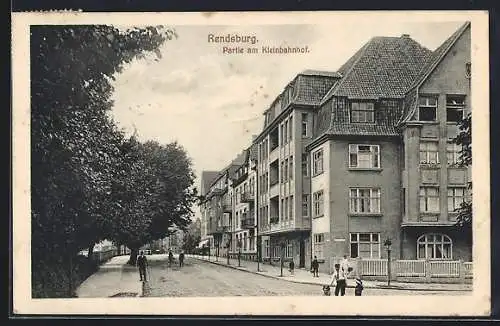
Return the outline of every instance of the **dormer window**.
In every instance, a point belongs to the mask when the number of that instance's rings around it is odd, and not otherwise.
[[[350,115],[352,124],[353,123],[373,123],[374,121],[374,103],[372,102],[352,102],[351,105],[351,113]]]
[[[437,98],[435,97],[425,97],[425,96],[419,98],[419,121],[436,121],[437,115]]]

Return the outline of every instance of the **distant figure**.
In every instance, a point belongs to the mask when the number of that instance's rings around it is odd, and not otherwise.
[[[313,277],[319,277],[319,272],[318,274],[319,266],[319,262],[318,264],[317,256],[314,256],[314,258],[312,262],[311,267],[313,275]]]
[[[292,276],[294,275],[294,263],[293,259],[292,259],[289,264],[289,270]]]
[[[168,258],[169,266],[170,267],[172,266],[174,258],[173,254],[171,250],[169,250]]]
[[[137,258],[136,265],[139,269],[140,277],[140,281],[147,281],[146,274],[146,269],[148,265],[147,259],[142,250]]]
[[[181,252],[179,255],[179,267],[182,267],[183,266],[184,256],[184,252]]]
[[[346,275],[343,269],[344,268],[341,268],[340,264],[335,264],[335,271],[333,274],[332,280],[330,285],[335,285],[335,296],[338,296],[340,292],[341,297],[345,295],[346,283]]]
[[[362,294],[363,289],[363,287],[364,289],[363,284],[360,278],[356,278],[355,297],[356,296],[361,296]]]

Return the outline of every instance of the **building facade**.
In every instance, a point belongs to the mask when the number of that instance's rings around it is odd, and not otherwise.
[[[263,261],[294,260],[296,266],[308,268],[314,256],[318,257],[321,271],[331,271],[332,262],[345,254],[352,258],[379,259],[388,257],[383,243],[390,239],[393,256],[397,259],[462,259],[470,262],[472,255],[472,239],[465,229],[456,227],[456,209],[471,196],[467,185],[471,179],[470,169],[458,166],[460,148],[452,142],[458,132],[457,124],[470,110],[470,64],[471,58],[470,23],[466,23],[434,51],[430,51],[405,34],[399,37],[373,37],[334,73],[308,70],[298,74],[264,112],[265,121],[262,132],[254,138],[251,148],[255,151],[255,161],[248,153],[235,170],[234,177],[227,177],[229,171],[225,168],[210,190],[219,189],[216,182],[222,182],[221,194],[230,193],[232,209],[227,224],[212,224],[218,213],[212,212],[215,202],[201,208],[211,214],[202,214],[207,224],[207,234],[216,234],[213,230],[230,230],[229,253],[236,253],[240,245],[251,255],[259,244]]]

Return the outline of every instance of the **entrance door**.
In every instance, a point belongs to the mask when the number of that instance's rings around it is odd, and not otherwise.
[[[301,239],[299,242],[299,268],[304,268],[305,266],[305,241]]]

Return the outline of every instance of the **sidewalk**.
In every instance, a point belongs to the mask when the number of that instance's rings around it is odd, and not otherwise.
[[[227,267],[257,274],[267,277],[284,280],[291,282],[316,285],[330,284],[331,280],[331,276],[324,273],[319,273],[319,277],[313,277],[309,270],[301,269],[295,269],[294,276],[291,276],[286,264],[283,268],[283,277],[280,276],[281,270],[279,263],[272,266],[268,263],[260,263],[260,272],[257,272],[257,263],[251,261],[241,260],[239,268],[237,259],[229,259],[230,265],[227,265],[227,258],[219,257],[217,262],[214,256],[211,256],[209,261],[208,256],[186,255],[188,257]],[[387,282],[363,280],[363,284],[365,288],[379,288],[421,291],[472,291],[472,284],[453,284],[431,283],[413,283],[391,282],[391,286],[387,286]],[[347,279],[347,288],[355,288],[355,279]]]
[[[117,297],[133,297],[142,296],[142,283],[139,279],[139,275],[136,267],[132,266],[126,264],[129,258],[128,254],[123,256],[117,256],[112,258],[107,262],[100,266],[98,271],[83,282],[76,291],[77,296],[82,298]]]

